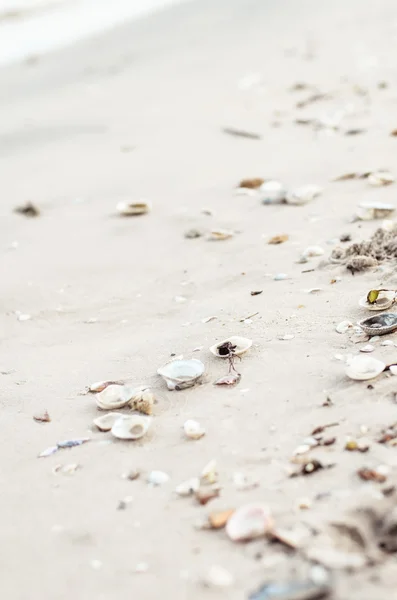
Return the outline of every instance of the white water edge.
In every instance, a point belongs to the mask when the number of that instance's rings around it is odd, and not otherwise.
[[[145,15],[170,5],[185,2],[190,0],[0,0],[0,66],[10,63],[19,61],[70,45],[85,38],[98,34],[126,21]]]

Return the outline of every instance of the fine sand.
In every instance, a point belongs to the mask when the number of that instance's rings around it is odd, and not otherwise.
[[[71,600],[155,599],[244,598],[264,581],[297,577],[307,563],[264,540],[238,545],[221,532],[196,530],[195,525],[209,510],[234,508],[254,500],[268,505],[280,525],[287,517],[300,522],[299,498],[309,498],[314,512],[319,501],[331,515],[334,494],[380,488],[360,480],[355,473],[362,466],[388,465],[390,482],[397,464],[395,450],[375,443],[378,431],[395,420],[395,406],[385,391],[385,379],[368,384],[349,381],[334,354],[357,353],[361,345],[334,331],[338,322],[363,318],[357,300],[382,282],[389,271],[373,271],[353,276],[341,267],[318,267],[321,257],[299,265],[299,256],[308,245],[321,245],[327,258],[341,234],[350,233],[354,241],[370,237],[378,224],[373,221],[350,223],[359,201],[395,201],[395,185],[373,189],[366,180],[331,182],[342,173],[387,168],[396,173],[397,139],[389,134],[397,125],[397,7],[394,0],[319,2],[315,0],[205,0],[177,6],[68,49],[0,71],[1,267],[0,328],[1,332],[0,543],[1,587],[5,599]],[[91,428],[97,412],[94,396],[81,394],[90,383],[110,378],[151,386],[157,398],[151,432],[141,442],[120,442]],[[278,178],[290,187],[313,183],[324,187],[324,193],[306,206],[263,206],[257,197],[233,194],[239,180],[248,177]],[[335,599],[376,600],[397,589],[392,557],[377,568],[335,574]],[[288,478],[291,455],[316,426],[338,421],[339,425],[328,431],[338,438],[333,447],[317,449],[312,456],[336,467],[306,477]],[[253,348],[236,364],[243,377],[236,387],[222,389],[212,384],[228,367],[209,353],[208,347],[231,334],[253,338]],[[184,391],[168,392],[156,372],[172,355],[199,358],[207,365],[203,384]],[[173,492],[178,483],[199,474],[209,460],[216,459],[222,495],[204,507]],[[213,564],[227,569],[235,579],[224,592],[203,587],[199,581]],[[152,212],[134,219],[117,216],[115,208],[120,198],[152,200]],[[184,233],[193,227],[206,232],[219,227],[236,231],[230,240],[186,239]],[[90,436],[90,443],[38,459],[38,454],[60,440]],[[371,448],[368,454],[343,451],[346,435],[358,436],[367,427]],[[191,417],[200,421],[208,433],[199,441],[185,441],[181,425]],[[295,119],[332,118],[341,127],[335,132],[296,124]],[[256,489],[238,491],[232,477],[238,471],[261,482]],[[147,486],[146,475],[152,470],[166,471],[171,481],[157,488]],[[37,219],[15,214],[12,209],[30,200],[42,210]],[[396,360],[396,349],[376,342],[374,355],[390,363]],[[231,136],[221,130],[227,126],[260,134],[260,140]],[[296,104],[312,95],[314,91],[330,95],[299,109]],[[290,240],[280,245],[268,245],[269,237],[286,233]],[[47,409],[52,421],[37,424],[32,416]],[[81,468],[69,475],[54,468],[77,463]],[[134,482],[121,476],[137,467],[142,476]],[[299,91],[290,90],[297,82],[313,86]],[[288,280],[274,281],[276,273],[287,273]],[[359,128],[362,134],[344,135],[346,130]],[[29,320],[17,320],[20,313],[32,316]]]

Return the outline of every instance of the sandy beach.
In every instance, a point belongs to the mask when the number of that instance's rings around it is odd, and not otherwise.
[[[354,324],[369,314],[357,303],[369,290],[396,286],[395,264],[387,261],[354,276],[341,264],[328,263],[343,234],[355,242],[369,239],[383,220],[352,221],[360,202],[395,203],[396,183],[377,187],[362,179],[332,181],[340,175],[386,169],[396,176],[397,81],[396,64],[397,7],[394,0],[317,2],[313,0],[203,0],[174,6],[60,50],[4,67],[0,70],[0,162],[2,189],[0,212],[1,439],[0,506],[2,525],[0,557],[2,589],[9,600],[63,600],[158,599],[247,598],[265,583],[306,580],[315,561],[329,569],[329,561],[270,541],[268,535],[246,543],[231,542],[224,530],[210,531],[197,526],[208,514],[259,502],[269,507],[276,527],[296,526],[318,514],[326,522],[349,502],[376,501],[396,480],[396,447],[377,443],[380,432],[397,420],[392,376],[385,373],[370,381],[353,381],[346,377],[344,361],[370,342],[375,348],[371,355],[389,364],[397,359],[394,336],[356,343],[354,329],[340,335],[334,328],[344,320]],[[156,399],[150,432],[139,441],[120,441],[91,424],[98,414],[95,395],[84,393],[88,385],[105,379],[150,387]],[[396,592],[396,555],[383,553],[372,530],[355,552],[366,559],[354,569],[330,568],[330,599],[374,600]],[[303,206],[262,203],[259,192],[235,194],[239,180],[255,177],[280,181],[290,190],[311,184],[322,187],[322,194]],[[202,360],[207,370],[199,386],[170,392],[156,369],[178,356]],[[334,466],[306,476],[290,477],[291,457],[316,427],[338,423],[325,432],[337,440],[328,447],[317,447],[304,456]],[[219,387],[212,383],[227,372],[227,362],[210,354],[209,347],[232,335],[252,339],[253,347],[236,362],[242,380],[235,386]],[[178,496],[174,489],[182,482],[198,476],[211,459],[216,462],[220,495],[203,506],[193,497]],[[153,203],[151,212],[137,217],[121,217],[115,209],[119,201],[136,202],[143,198]],[[38,454],[61,441],[89,437],[90,442],[39,459]],[[200,440],[185,440],[182,424],[190,418],[198,421],[207,431]],[[361,480],[356,472],[364,466],[386,474],[382,483]],[[345,443],[349,439],[368,439],[369,452],[346,452]],[[151,471],[165,471],[170,480],[156,487],[146,483]],[[30,201],[41,213],[33,218],[13,211]],[[320,246],[324,254],[299,262],[308,246]],[[233,231],[229,240],[209,240],[211,230]],[[263,595],[254,600],[294,600],[295,596]],[[252,137],[230,135],[227,128],[256,134]],[[289,236],[283,244],[268,244],[275,235]],[[51,422],[33,420],[47,410]],[[135,481],[125,476],[136,468],[141,474]],[[199,230],[197,239],[185,237],[190,229]],[[354,533],[340,543],[346,552]],[[218,582],[219,568],[231,575]],[[251,485],[238,485],[242,474]]]

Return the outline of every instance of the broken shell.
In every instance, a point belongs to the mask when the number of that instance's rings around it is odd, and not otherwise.
[[[209,234],[208,239],[211,240],[216,241],[225,240],[230,238],[234,236],[234,232],[230,230],[220,229],[216,230],[212,230]]]
[[[216,356],[223,358],[227,358],[231,355],[240,355],[244,353],[251,347],[253,342],[250,339],[238,336],[232,336],[210,347],[210,352]]]
[[[355,380],[368,380],[376,377],[384,371],[386,365],[381,361],[373,357],[362,355],[358,355],[353,357],[348,361],[345,372],[348,377]]]
[[[259,504],[247,504],[236,510],[232,516],[228,520],[226,526],[226,532],[229,538],[233,541],[247,541],[264,536],[272,530],[273,523],[271,518],[269,509],[265,505]]]
[[[373,201],[359,203],[359,207],[356,213],[356,217],[360,220],[387,219],[395,210],[395,206],[391,204],[381,202]]]
[[[197,440],[205,435],[205,430],[200,424],[200,423],[194,420],[187,420],[183,426],[184,432],[186,437],[190,439]]]
[[[395,299],[395,291],[389,290],[372,290],[378,292],[378,294],[374,302],[369,302],[368,299],[370,293],[366,297],[362,297],[359,301],[360,306],[372,311],[384,310],[390,307],[393,303]]]
[[[308,203],[312,201],[322,193],[323,189],[316,185],[309,184],[293,190],[286,195],[286,203],[294,205],[303,205]]]
[[[196,477],[185,481],[178,485],[175,490],[176,494],[183,497],[190,496],[197,492],[200,486],[200,481],[198,477]]]
[[[123,216],[135,216],[144,214],[148,213],[151,209],[151,203],[147,201],[141,200],[137,202],[129,202],[121,201],[116,205],[116,209],[119,214]]]
[[[129,401],[129,405],[132,409],[147,415],[151,415],[153,411],[153,407],[155,399],[154,394],[147,388],[138,388],[130,391],[131,395]]]
[[[284,186],[279,181],[271,180],[265,182],[258,188],[258,192],[260,196],[261,202],[265,204],[272,204],[281,203],[285,201],[286,194],[287,192]]]
[[[360,352],[367,353],[373,352],[375,349],[374,345],[368,344],[366,345],[360,349]]]
[[[392,332],[397,330],[397,313],[384,313],[371,317],[367,318],[357,323],[360,328],[366,333],[371,336],[380,335],[384,335]]]
[[[97,418],[93,420],[94,425],[101,431],[110,431],[117,419],[119,419],[122,415],[116,412],[111,412]]]
[[[353,324],[351,322],[347,321],[343,321],[337,325],[335,329],[337,333],[343,334],[352,329],[353,328]]]
[[[123,385],[111,384],[106,387],[100,392],[96,394],[95,399],[98,407],[103,410],[110,410],[119,408],[123,407],[127,405],[130,399],[129,388]]]
[[[151,423],[151,417],[138,415],[122,415],[116,420],[111,429],[111,433],[118,439],[135,440],[142,438],[147,433]]]
[[[204,374],[205,368],[203,363],[197,359],[192,359],[188,360],[175,360],[158,369],[157,373],[164,378],[165,381],[169,390],[179,390],[194,386],[202,375]]]
[[[388,185],[394,182],[395,180],[394,176],[389,172],[380,170],[370,173],[367,179],[368,183],[373,186],[383,186]]]

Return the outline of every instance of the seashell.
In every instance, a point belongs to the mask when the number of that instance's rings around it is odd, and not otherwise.
[[[367,353],[373,352],[375,349],[374,345],[368,344],[366,345],[360,349],[360,352]]]
[[[100,392],[96,394],[95,399],[98,407],[103,410],[110,410],[119,408],[123,407],[127,405],[130,399],[129,389],[127,386],[115,384],[111,384],[106,387]]]
[[[280,281],[288,279],[288,275],[284,273],[278,273],[272,278],[276,281]]]
[[[323,189],[317,185],[309,184],[293,190],[286,195],[286,203],[294,205],[304,205],[312,201],[322,193]]]
[[[142,438],[147,433],[151,423],[151,417],[138,415],[122,415],[116,420],[111,429],[112,435],[119,439],[132,440],[136,440]]]
[[[101,431],[110,431],[117,419],[119,419],[122,415],[116,412],[111,412],[97,418],[93,420],[94,425]]]
[[[220,488],[214,486],[210,487],[206,486],[207,487],[200,487],[195,493],[195,497],[200,505],[206,505],[210,501],[216,498],[220,495]]]
[[[397,375],[397,365],[391,365],[389,368],[390,373],[393,375]]]
[[[318,257],[324,255],[325,251],[319,246],[308,246],[303,252],[301,256],[302,260],[306,260],[309,258]]]
[[[367,180],[370,185],[375,186],[383,186],[388,185],[394,182],[395,180],[394,176],[390,172],[382,170],[378,170],[380,171],[371,172],[368,176]]]
[[[210,513],[208,517],[208,522],[209,528],[214,529],[221,529],[225,527],[227,522],[232,515],[236,511],[233,509],[228,509],[226,510],[218,511]]]
[[[188,360],[175,360],[170,362],[157,370],[158,374],[163,377],[169,390],[179,390],[191,387],[195,385],[204,373],[205,369],[204,365],[199,359],[192,359]]]
[[[347,321],[342,321],[337,325],[335,329],[337,333],[343,334],[352,329],[353,328],[353,324],[351,322]]]
[[[190,496],[197,492],[200,486],[200,481],[198,477],[194,477],[183,482],[176,487],[175,491],[178,495],[183,497]]]
[[[386,219],[393,214],[395,210],[395,206],[391,204],[375,201],[367,201],[359,204],[359,207],[356,213],[356,217],[360,220]]]
[[[150,472],[147,478],[147,482],[153,486],[157,486],[162,485],[168,482],[170,478],[168,474],[164,472],[156,470]]]
[[[345,370],[346,375],[350,378],[356,380],[368,380],[376,377],[384,371],[386,365],[381,361],[373,357],[361,355],[357,355],[350,359],[347,363]]]
[[[392,332],[397,330],[397,313],[384,313],[370,317],[358,322],[358,326],[367,334],[371,336],[384,335]]]
[[[136,202],[131,202],[121,201],[116,205],[116,209],[119,214],[123,216],[136,216],[148,213],[152,207],[150,202],[143,200]]]
[[[194,420],[187,420],[183,426],[184,432],[186,437],[190,439],[197,440],[205,435],[205,429],[201,426],[199,422]]]
[[[153,407],[155,400],[154,394],[147,388],[138,388],[131,391],[131,396],[129,400],[129,405],[132,409],[147,415],[151,415],[153,411]]]
[[[210,347],[210,352],[216,356],[223,358],[227,358],[232,355],[241,355],[247,351],[251,347],[253,342],[250,339],[238,336],[232,336]]]
[[[258,189],[258,192],[260,196],[261,202],[265,204],[276,204],[284,202],[286,197],[287,191],[283,184],[281,182],[274,180],[264,182]]]
[[[124,385],[123,382],[117,381],[110,381],[104,380],[106,381],[99,381],[92,384],[88,387],[88,392],[93,393],[97,393],[101,392],[107,387],[110,385]]]
[[[384,310],[390,307],[393,303],[395,299],[395,291],[389,290],[371,290],[367,296],[363,297],[359,300],[359,305],[362,307],[372,311],[379,311]],[[369,302],[368,298],[372,291],[378,293],[375,301]]]
[[[212,565],[208,570],[203,579],[203,583],[205,587],[214,588],[222,588],[220,589],[231,587],[234,583],[235,579],[231,572],[227,570],[223,567],[216,565]]]
[[[208,238],[209,240],[218,241],[229,239],[234,236],[234,232],[230,230],[220,229],[216,230],[213,230],[209,233]]]
[[[273,524],[269,509],[264,504],[247,504],[236,510],[226,523],[226,535],[233,541],[247,541],[264,536],[271,531]]]
[[[217,482],[218,477],[216,460],[213,459],[208,463],[206,465],[203,469],[201,473],[201,479],[202,483],[207,484],[213,484]]]

